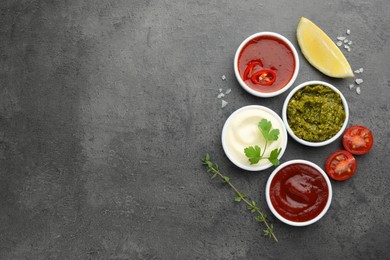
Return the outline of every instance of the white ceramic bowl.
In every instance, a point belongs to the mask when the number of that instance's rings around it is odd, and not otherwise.
[[[337,88],[330,84],[326,82],[320,81],[309,81],[301,84],[294,88],[285,99],[282,111],[282,117],[285,124],[287,130],[291,137],[300,143],[307,146],[318,147],[327,145],[333,142],[342,135],[346,128],[348,123],[349,117],[349,111],[347,102],[345,98],[341,92]],[[287,110],[288,104],[295,93],[299,90],[310,85],[320,85],[327,86],[340,95],[342,102],[346,115],[345,120],[341,128],[336,135],[329,139],[324,141],[318,142],[312,142],[304,140],[296,136],[292,129],[290,128],[287,117]]]
[[[279,128],[279,135],[278,142],[269,143],[267,150],[267,152],[279,147],[282,148],[278,158],[280,159],[286,150],[287,145],[288,135],[284,124],[281,118],[272,110],[266,107],[257,105],[249,105],[241,108],[232,113],[226,121],[223,128],[221,137],[223,149],[226,155],[232,163],[242,169],[250,171],[258,171],[265,170],[273,165],[267,160],[261,160],[258,164],[250,165],[248,158],[245,157],[244,151],[245,147],[259,145],[259,143],[253,143],[251,138],[254,136],[258,137],[263,138],[260,131],[257,127],[258,122],[264,118],[272,122],[274,122],[272,128]],[[245,144],[237,146],[233,146],[228,142],[229,138],[242,140]],[[236,124],[237,120],[239,121],[238,129],[232,130],[233,124]],[[245,118],[245,114],[255,113],[255,116],[251,116],[250,118]],[[249,120],[251,120],[250,126],[248,124]],[[260,149],[263,149],[262,145]],[[257,135],[256,131],[258,132],[258,136]]]
[[[268,179],[266,186],[265,194],[267,203],[271,211],[278,219],[287,224],[294,226],[306,226],[314,223],[321,219],[329,209],[332,199],[332,188],[331,183],[326,173],[317,165],[311,162],[304,160],[292,160],[284,163],[279,166],[273,171]],[[270,194],[270,190],[272,181],[279,171],[283,168],[292,164],[305,164],[311,166],[320,172],[327,184],[328,190],[328,199],[324,208],[317,216],[310,220],[302,222],[298,222],[287,219],[280,215],[275,209],[271,201]]]
[[[300,66],[298,54],[294,46],[288,39],[281,35],[277,33],[271,32],[260,32],[252,35],[247,38],[241,43],[236,52],[234,60],[234,69],[236,77],[239,83],[242,87],[245,90],[249,93],[255,96],[262,97],[271,97],[276,96],[284,92],[289,89],[296,79],[299,71],[299,66]],[[295,67],[293,75],[288,83],[281,89],[277,91],[269,93],[260,92],[252,89],[244,82],[240,75],[238,67],[238,61],[240,54],[242,50],[248,42],[255,38],[259,37],[261,36],[269,36],[274,37],[284,42],[291,50],[293,54],[295,61]]]

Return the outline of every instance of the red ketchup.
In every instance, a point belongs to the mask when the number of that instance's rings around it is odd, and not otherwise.
[[[295,68],[295,61],[293,53],[289,46],[278,38],[270,36],[259,36],[248,42],[242,49],[238,59],[238,67],[239,73],[244,82],[252,89],[259,92],[269,93],[277,91],[284,88],[293,76]]]
[[[317,217],[326,206],[329,194],[329,189],[326,180],[319,171],[311,166],[304,164],[297,163],[288,165],[281,169],[274,177],[270,186],[270,199],[273,206],[280,215],[286,219],[296,222],[305,222]]]

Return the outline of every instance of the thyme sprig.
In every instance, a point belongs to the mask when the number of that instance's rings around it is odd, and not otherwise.
[[[206,171],[212,173],[211,179],[218,177],[221,179],[222,183],[230,186],[236,194],[233,201],[239,202],[243,202],[247,205],[247,209],[252,213],[256,213],[257,215],[255,218],[256,221],[265,225],[265,229],[263,231],[265,236],[272,238],[277,242],[278,241],[273,231],[273,226],[267,222],[266,215],[260,208],[254,200],[249,200],[248,196],[238,190],[231,182],[229,177],[222,174],[218,164],[212,162],[209,154],[207,154],[201,159],[204,165],[208,170]]]

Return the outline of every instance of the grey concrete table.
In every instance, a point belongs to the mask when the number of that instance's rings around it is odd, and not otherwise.
[[[390,5],[388,0],[324,1],[137,1],[71,1],[1,0],[0,8],[0,259],[384,259],[390,257],[389,121],[390,75]],[[358,157],[358,171],[352,179],[339,183],[333,182],[334,196],[332,205],[326,216],[316,224],[303,228],[290,227],[275,219],[268,210],[263,196],[266,181],[272,169],[257,173],[246,172],[235,167],[224,155],[220,140],[221,129],[227,117],[237,108],[251,104],[265,105],[280,114],[286,93],[275,98],[261,99],[250,95],[241,88],[234,77],[232,62],[237,46],[249,35],[259,31],[273,31],[283,34],[297,46],[295,35],[297,23],[302,15],[320,25],[333,39],[350,29],[351,52],[344,51],[354,70],[363,66],[361,95],[348,88],[354,79],[338,80],[326,77],[310,66],[300,53],[301,69],[295,85],[310,80],[325,80],[337,86],[347,98],[351,111],[350,124],[361,124],[371,128],[375,136],[375,146],[369,154]],[[262,236],[262,228],[245,209],[244,205],[234,203],[232,191],[210,180],[199,160],[206,152],[210,153],[236,185],[260,203],[266,211],[280,241],[276,243]],[[341,146],[339,141],[322,148],[308,148],[290,140],[282,161],[303,158],[323,166],[327,156]],[[223,109],[217,96],[220,88],[233,90],[224,98],[229,104]]]

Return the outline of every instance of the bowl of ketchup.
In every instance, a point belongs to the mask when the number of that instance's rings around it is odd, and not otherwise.
[[[236,52],[234,60],[234,69],[236,77],[243,89],[253,95],[260,97],[272,97],[281,94],[291,87],[297,77],[299,70],[299,60],[297,52],[294,46],[288,39],[281,35],[273,32],[260,32],[250,36],[241,43]]]
[[[326,174],[320,167],[313,163],[305,160],[291,160],[280,165],[273,171],[268,180],[266,186],[266,201],[271,211],[278,219],[287,224],[294,226],[306,226],[314,223],[323,217],[329,208],[332,198],[332,189],[330,181]]]

